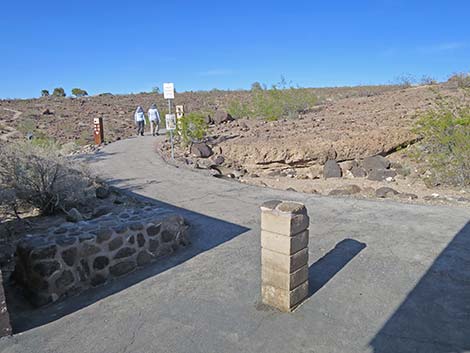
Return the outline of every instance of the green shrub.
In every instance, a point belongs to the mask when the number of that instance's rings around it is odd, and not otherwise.
[[[81,97],[88,96],[87,90],[86,92],[85,90],[78,88],[73,88],[71,92],[75,97]]]
[[[36,129],[37,124],[35,120],[31,118],[27,118],[20,120],[19,124],[18,122],[17,130],[21,132],[24,135],[28,133],[34,133],[34,132]]]
[[[65,91],[63,88],[59,87],[60,88],[54,88],[52,95],[56,97],[64,97],[66,96]]]
[[[227,112],[233,117],[237,119],[240,118],[250,117],[251,114],[252,116],[252,112],[248,103],[243,102],[239,100],[234,100],[230,101],[227,108]]]
[[[261,117],[267,120],[273,121],[282,118],[293,118],[313,107],[318,101],[317,97],[311,89],[295,87],[287,83],[283,77],[281,82],[272,86],[271,88],[267,89],[257,82],[253,83],[250,97],[247,103],[237,100],[230,102],[228,109],[229,113],[235,117],[252,116]]]
[[[42,147],[33,145],[29,143],[16,143],[0,147],[0,189],[14,193],[16,200],[24,202],[39,209],[42,214],[52,214],[83,202],[87,194],[87,190],[92,183],[92,179],[82,170],[77,167],[77,163],[63,156],[55,143]]]
[[[417,150],[417,157],[421,160],[429,164],[435,184],[447,184],[461,186],[466,186],[470,185],[470,107],[467,105],[456,105],[439,98],[438,107],[423,114],[417,122],[416,132],[423,138]]]
[[[177,132],[180,134],[182,142],[185,146],[189,145],[192,142],[202,140],[205,135],[207,131],[207,125],[205,115],[201,113],[197,112],[193,112],[183,116],[180,123],[177,126]]]
[[[41,96],[44,97],[48,97],[50,94],[48,90],[44,89],[45,90],[41,90]]]

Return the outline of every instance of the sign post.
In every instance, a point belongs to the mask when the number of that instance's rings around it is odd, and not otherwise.
[[[176,115],[178,131],[179,135],[181,135],[182,119],[184,115],[184,109],[183,105],[176,105]]]
[[[103,143],[104,141],[103,119],[102,117],[101,117],[97,118],[94,118],[94,141],[96,145],[99,145]]]
[[[166,129],[170,132],[171,152],[171,158],[174,159],[174,149],[173,132],[176,128],[176,118],[175,114],[171,114],[171,100],[174,99],[174,83],[164,83],[163,86],[164,99],[168,99],[168,108],[169,112],[165,117],[166,125]]]

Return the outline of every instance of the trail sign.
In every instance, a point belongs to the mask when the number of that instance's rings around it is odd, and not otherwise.
[[[172,83],[164,83],[163,86],[164,99],[174,99],[174,84]]]
[[[174,114],[166,114],[165,116],[166,128],[168,131],[172,131],[176,129],[176,115]]]
[[[103,122],[103,118],[101,117],[97,118],[95,118],[93,119],[94,127],[94,140],[96,145],[102,144],[104,141],[104,135]]]

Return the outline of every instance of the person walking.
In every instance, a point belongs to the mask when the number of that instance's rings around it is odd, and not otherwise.
[[[135,112],[134,117],[137,128],[137,135],[143,136],[144,135],[145,117],[144,111],[142,107],[140,106],[138,106]]]
[[[149,110],[148,109],[148,114],[150,125],[150,129],[151,133],[154,137],[156,135],[158,136],[159,135],[158,130],[159,132],[160,120],[160,115],[157,107],[156,104],[152,104]]]

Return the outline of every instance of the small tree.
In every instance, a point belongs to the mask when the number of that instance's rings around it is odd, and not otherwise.
[[[56,97],[64,97],[66,96],[65,91],[63,88],[59,87],[60,88],[54,88],[52,95]]]
[[[41,96],[44,97],[48,97],[50,94],[48,90],[44,89],[41,91]]]
[[[159,94],[161,93],[159,92],[161,92],[159,87],[157,86],[152,88],[152,93]]]
[[[254,91],[258,90],[262,90],[263,88],[260,82],[255,82],[251,84],[251,90]]]
[[[72,92],[72,96],[73,95],[76,97],[81,97],[88,96],[87,90],[86,92],[85,90],[78,88],[73,88],[71,92]]]
[[[205,117],[202,113],[193,112],[182,117],[181,122],[177,128],[181,134],[182,142],[186,147],[192,142],[198,141],[202,139],[205,135],[207,131],[207,125]]]

